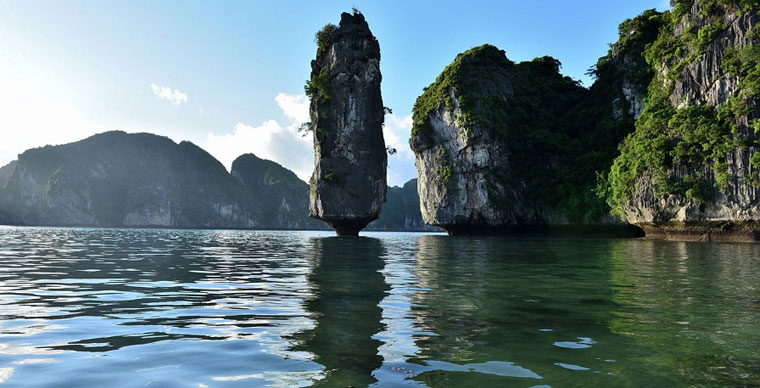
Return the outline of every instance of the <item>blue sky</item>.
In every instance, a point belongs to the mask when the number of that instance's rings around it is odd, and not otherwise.
[[[340,12],[356,7],[363,12],[381,45],[384,102],[395,114],[387,118],[386,141],[400,150],[389,161],[389,184],[398,185],[416,176],[412,155],[407,146],[411,110],[417,96],[459,52],[487,42],[504,49],[511,60],[520,61],[549,54],[563,62],[563,73],[590,84],[585,72],[617,37],[617,24],[650,8],[668,9],[667,0],[505,1],[267,1],[42,1],[0,0],[0,164],[6,164],[26,148],[74,141],[105,130],[157,133],[177,141],[190,140],[209,151],[227,166],[241,153],[252,152],[287,166],[306,179],[313,165],[310,139],[300,137],[295,129],[305,118],[306,100],[302,90],[315,52],[314,33],[328,22],[338,23]]]

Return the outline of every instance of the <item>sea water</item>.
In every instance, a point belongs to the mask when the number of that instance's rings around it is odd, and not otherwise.
[[[625,387],[760,386],[760,244],[660,242],[637,239],[519,238],[464,238],[412,233],[366,233],[360,238],[336,238],[325,232],[155,230],[0,227],[0,386],[19,387]]]

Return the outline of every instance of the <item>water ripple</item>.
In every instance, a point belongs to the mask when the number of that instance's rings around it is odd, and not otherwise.
[[[758,357],[760,306],[760,262],[760,247],[750,244],[689,244],[646,241],[462,238],[403,233],[368,233],[369,238],[337,239],[324,232],[201,231],[0,227],[0,381],[11,386],[60,386],[63,375],[68,386],[149,386],[402,387],[491,386],[750,386],[760,384],[760,361]]]

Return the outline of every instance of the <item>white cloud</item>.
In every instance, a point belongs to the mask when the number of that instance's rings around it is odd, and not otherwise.
[[[396,154],[388,156],[388,173],[387,178],[389,186],[401,186],[409,180],[417,177],[417,173],[414,165],[414,155],[409,145],[409,141],[413,121],[411,115],[402,116],[388,113],[385,117],[385,124],[383,130],[384,138],[387,145],[396,149]]]
[[[275,99],[283,112],[291,121],[286,127],[274,120],[268,120],[257,126],[253,126],[240,122],[236,124],[232,133],[224,134],[209,133],[202,147],[219,160],[229,169],[235,158],[246,153],[253,153],[260,158],[272,160],[295,172],[303,181],[308,181],[313,169],[313,150],[312,137],[309,133],[304,137],[298,130],[302,122],[308,120],[308,98],[304,95],[288,95],[280,92]]]
[[[6,76],[0,76],[0,132],[0,166],[4,165],[12,160],[16,159],[18,154],[30,148],[42,146],[48,144],[53,145],[62,144],[79,140],[98,132],[106,130],[85,119],[77,108],[68,102],[44,97],[37,94],[25,84],[14,78]]]
[[[180,92],[179,90],[164,86],[159,86],[151,82],[150,87],[154,95],[160,99],[165,99],[169,101],[173,104],[178,106],[184,102],[188,102],[188,96],[184,93]]]
[[[7,75],[0,75],[0,155],[0,166],[16,159],[18,154],[28,149],[49,144],[54,145],[73,142],[110,129],[86,119],[77,107],[66,101],[41,96],[27,85]],[[262,158],[273,160],[292,170],[304,181],[308,181],[313,169],[313,149],[311,133],[304,137],[298,130],[301,124],[309,119],[308,109],[309,101],[305,95],[289,95],[281,92],[274,99],[289,122],[283,123],[270,119],[256,126],[239,121],[229,133],[209,133],[197,143],[219,160],[229,169],[234,159],[245,153],[253,153]],[[388,181],[390,185],[399,185],[416,176],[413,154],[407,145],[412,123],[411,116],[391,115],[386,115],[386,123],[383,130],[386,144],[397,149],[397,153],[389,156]],[[181,92],[151,84],[158,94],[174,95]],[[176,101],[187,101],[185,96]]]
[[[387,114],[385,118],[385,124],[383,128],[383,133],[386,144],[396,149],[398,157],[405,159],[414,159],[414,155],[410,148],[408,140],[409,140],[413,121],[411,115],[404,116],[400,116],[393,114]]]
[[[309,100],[306,95],[290,95],[283,93],[279,93],[275,98],[275,100],[286,116],[299,125],[310,120],[309,115]]]

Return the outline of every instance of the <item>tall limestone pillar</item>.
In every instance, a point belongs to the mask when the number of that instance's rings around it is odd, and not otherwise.
[[[311,77],[306,86],[306,92],[310,99],[310,127],[313,133],[315,152],[315,169],[310,181],[310,216],[325,221],[340,235],[355,235],[370,222],[378,218],[386,193],[386,177],[387,157],[382,128],[384,120],[384,109],[381,94],[380,51],[377,39],[373,36],[363,15],[355,10],[353,14],[343,13],[338,27],[329,24],[317,34],[318,47],[316,59],[311,62]]]

